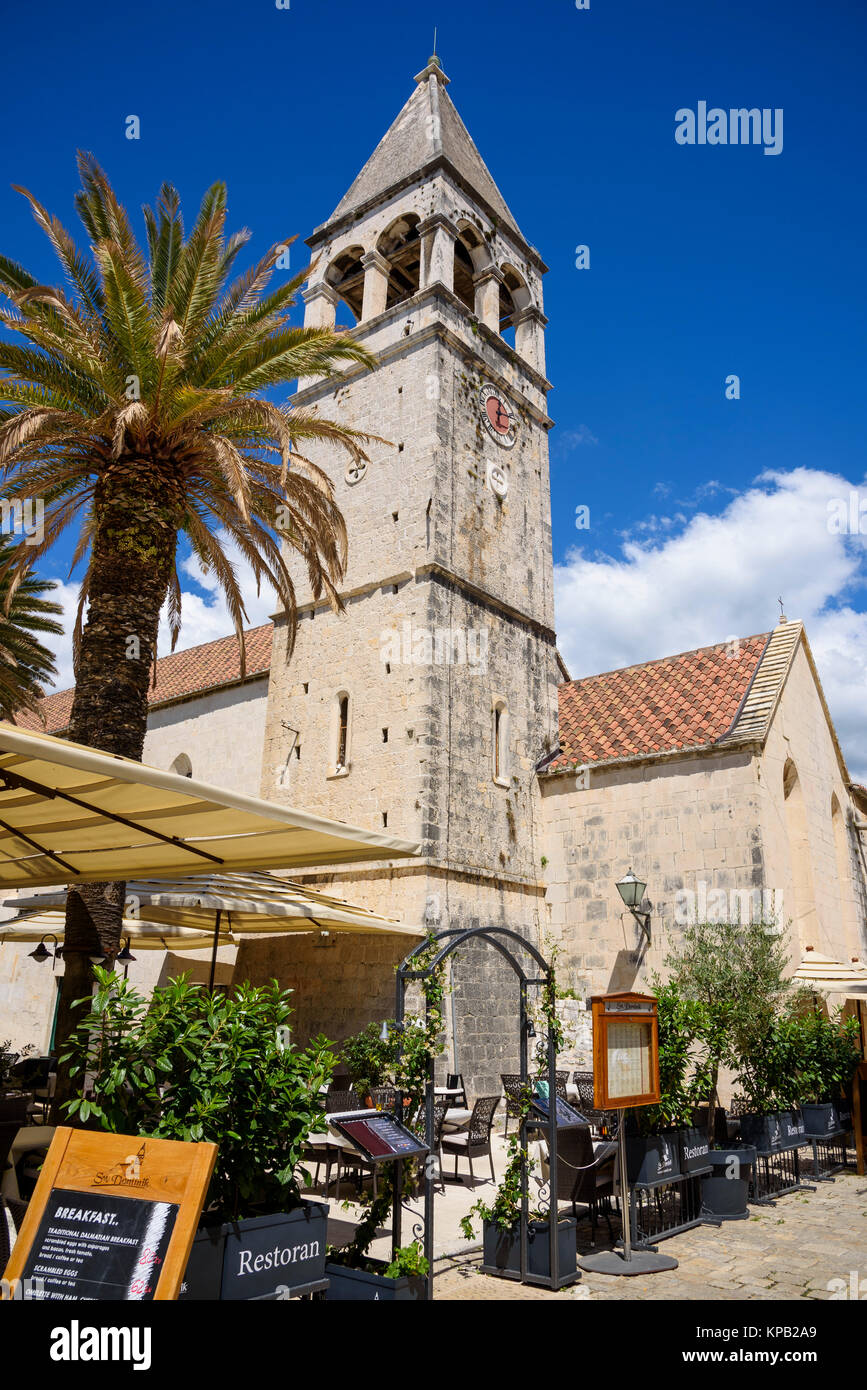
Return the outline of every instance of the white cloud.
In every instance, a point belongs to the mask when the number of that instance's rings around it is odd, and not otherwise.
[[[574,548],[554,571],[559,644],[573,677],[591,674],[770,629],[779,618],[778,595],[783,598],[787,615],[804,621],[837,729],[853,777],[867,780],[867,722],[864,717],[864,691],[867,686],[867,614],[856,610],[867,592],[867,535],[835,535],[828,525],[830,499],[848,498],[856,485],[830,472],[800,468],[788,473],[764,473],[749,490],[734,498],[719,515],[696,514],[677,532],[625,543],[616,557]]]

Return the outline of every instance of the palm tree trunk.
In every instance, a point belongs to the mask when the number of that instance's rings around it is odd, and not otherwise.
[[[62,1053],[64,1043],[87,1013],[93,982],[91,957],[107,955],[111,960],[116,953],[119,936],[118,920],[122,922],[125,884],[114,882],[94,882],[68,888],[63,956],[65,966],[57,1017],[55,1053]],[[77,1123],[64,1117],[62,1106],[82,1083],[80,1077],[70,1078],[68,1063],[59,1062],[51,1123]]]
[[[95,499],[96,533],[93,544],[89,588],[89,610],[82,636],[69,729],[70,740],[140,761],[147,729],[148,689],[155,660],[159,618],[172,570],[179,520],[175,481],[170,469],[160,478],[160,467],[152,459],[127,457],[118,462],[116,475],[104,479]],[[64,952],[65,969],[59,1006],[55,1048],[59,1052],[85,1009],[79,1001],[90,994],[93,976],[89,957],[99,953],[113,962],[120,946],[125,890],[124,882],[102,882],[71,886],[67,898]],[[67,1067],[59,1066],[54,1114],[73,1091]]]

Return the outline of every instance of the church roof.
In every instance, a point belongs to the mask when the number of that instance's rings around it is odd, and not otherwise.
[[[327,225],[385,194],[435,161],[441,160],[451,164],[463,182],[479,195],[497,217],[513,232],[525,241],[503,197],[446,90],[448,80],[436,60],[432,60],[417,78],[414,91],[338,205]]]
[[[241,681],[240,649],[237,638],[233,635],[174,653],[157,660],[155,680],[149,691],[148,704],[152,708],[172,703]],[[74,690],[68,689],[48,695],[40,703],[40,711],[45,719],[45,724],[35,713],[23,712],[15,716],[19,727],[56,734],[65,730],[69,726]],[[244,680],[264,677],[270,670],[273,623],[245,631],[246,672]]]
[[[771,716],[802,625],[794,623],[745,639],[711,646],[562,684],[559,688],[559,750],[544,768],[545,773],[559,772],[579,766],[701,749],[725,742],[762,737]],[[778,650],[771,650],[778,637]]]

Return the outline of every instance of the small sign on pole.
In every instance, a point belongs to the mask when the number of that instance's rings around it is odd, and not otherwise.
[[[212,1143],[193,1143],[57,1127],[5,1273],[1,1296],[52,1301],[87,1300],[126,1301],[172,1300],[177,1298],[216,1158],[217,1146]]]

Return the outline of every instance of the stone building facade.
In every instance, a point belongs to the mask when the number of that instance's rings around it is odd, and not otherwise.
[[[390,917],[435,928],[503,925],[547,951],[559,947],[559,980],[576,995],[566,1006],[576,1038],[571,1062],[590,1058],[585,996],[610,989],[645,988],[689,917],[771,909],[787,934],[793,969],[816,951],[843,963],[867,960],[867,792],[850,781],[803,627],[783,620],[774,631],[577,681],[569,680],[555,647],[542,279],[546,266],[522,234],[447,95],[447,77],[432,59],[400,114],[331,217],[309,238],[316,266],[304,296],[307,327],[354,321],[354,333],[377,357],[375,370],[351,367],[337,383],[306,379],[293,402],[376,436],[364,467],[327,448],[314,455],[333,481],[351,542],[342,616],[312,598],[296,565],[300,623],[290,657],[284,616],[247,634],[247,674],[242,678],[236,639],[228,638],[159,661],[144,756],[147,762],[421,843],[418,859],[309,869],[307,881]],[[337,1041],[394,1011],[394,968],[406,953],[406,937],[337,936],[326,948],[312,934],[242,940],[233,977],[260,983],[275,977],[296,991],[296,1036],[324,1032]],[[454,967],[447,1011],[450,1062],[476,1094],[499,1091],[499,1073],[516,1068],[517,980],[493,950],[466,947]],[[0,946],[0,1036],[45,1047],[54,996],[48,974],[19,947]],[[620,901],[615,884],[631,868],[647,883],[650,941]],[[71,691],[44,702],[48,731],[66,730]],[[180,967],[177,957],[130,968],[145,985]]]

